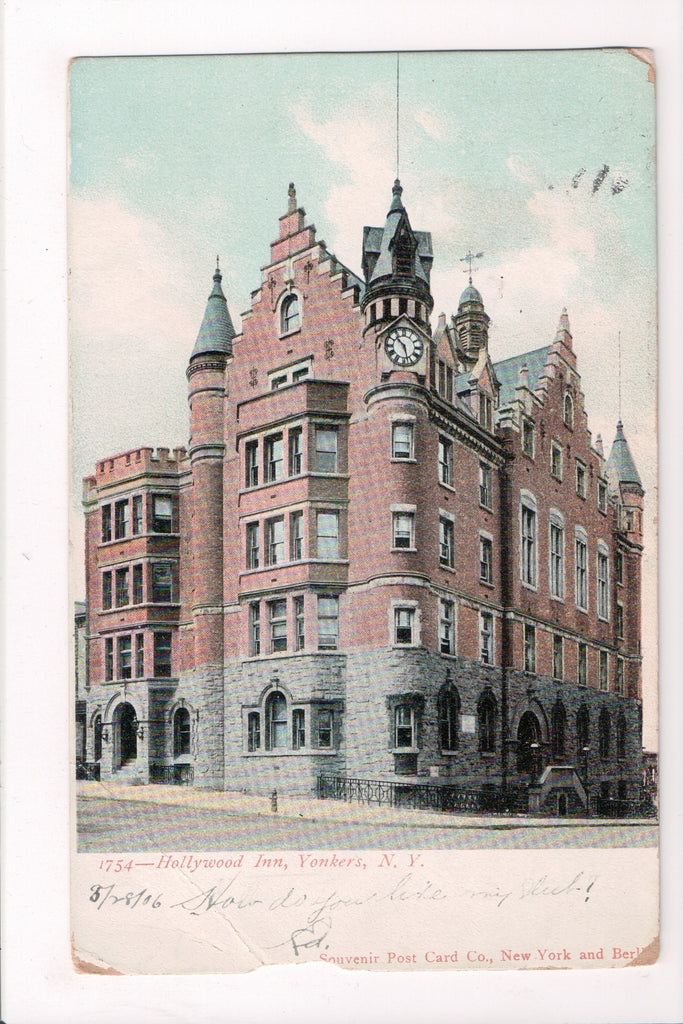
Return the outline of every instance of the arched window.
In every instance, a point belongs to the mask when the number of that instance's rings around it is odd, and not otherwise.
[[[101,760],[102,756],[102,719],[100,714],[95,716],[93,728],[94,738],[94,748],[93,753],[94,761],[97,762]]]
[[[569,392],[567,392],[564,397],[563,414],[564,423],[568,428],[572,429],[574,416],[573,401]]]
[[[576,725],[577,747],[577,753],[582,756],[589,745],[589,714],[586,705],[582,704],[577,714]]]
[[[440,746],[443,751],[455,751],[458,746],[458,725],[460,709],[460,700],[457,690],[448,682],[440,690],[438,696],[438,709]]]
[[[265,711],[266,715],[266,743],[267,749],[275,749],[287,747],[287,707],[286,700],[283,694],[278,691],[270,694],[266,701]]]
[[[616,733],[616,747],[617,757],[620,759],[624,759],[626,755],[626,721],[623,712],[620,712],[617,720]]]
[[[553,707],[552,712],[551,728],[552,738],[552,753],[555,760],[564,758],[565,753],[566,713],[563,703],[558,700]]]
[[[517,734],[517,772],[537,775],[542,768],[541,729],[537,716],[533,711],[529,710],[522,715],[519,724]]]
[[[495,752],[495,734],[496,706],[495,699],[491,693],[484,693],[480,699],[477,708],[479,731],[479,750],[483,753],[491,753]]]
[[[174,714],[173,732],[174,738],[174,758],[190,753],[190,737],[191,733],[190,716],[188,709],[184,707],[179,707]]]
[[[285,334],[300,328],[300,315],[299,300],[297,296],[293,294],[286,297],[282,303],[280,312],[281,320],[281,333]]]
[[[610,716],[607,710],[603,709],[600,714],[599,719],[599,754],[601,759],[607,759],[610,754]]]

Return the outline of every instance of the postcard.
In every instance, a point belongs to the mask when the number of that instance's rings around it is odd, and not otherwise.
[[[71,879],[73,963],[82,974],[241,974],[263,965],[324,964],[351,971],[478,971],[619,968],[656,962],[659,930],[657,669],[657,363],[654,57],[648,49],[358,53],[79,58],[70,65],[69,246],[74,640],[73,763],[76,808]]]

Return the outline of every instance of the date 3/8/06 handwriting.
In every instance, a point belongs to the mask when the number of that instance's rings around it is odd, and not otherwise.
[[[116,893],[116,882],[106,886],[98,884],[91,885],[89,901],[97,905],[95,909],[100,910],[107,904],[111,906],[121,906],[134,909],[140,906],[158,909],[163,905],[161,893],[155,895],[144,887],[137,891],[131,890],[125,892],[121,889]]]

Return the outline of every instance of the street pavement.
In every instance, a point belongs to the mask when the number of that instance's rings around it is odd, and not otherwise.
[[[135,851],[300,849],[439,849],[637,847],[658,845],[658,828],[655,821],[516,817],[470,815],[363,805],[304,797],[278,796],[278,811],[273,813],[269,796],[227,792],[214,792],[159,785],[134,787],[94,782],[77,783],[78,852]]]

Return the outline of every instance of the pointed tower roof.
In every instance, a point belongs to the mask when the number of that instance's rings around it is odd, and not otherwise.
[[[572,349],[572,336],[569,323],[567,308],[563,307],[554,340],[554,344],[563,343],[567,348]]]
[[[217,256],[217,263],[213,278],[214,285],[208,299],[204,316],[191,357],[209,353],[222,353],[228,355],[232,355],[232,341],[236,334],[221,285],[222,277]]]
[[[623,431],[623,425],[620,419],[617,424],[615,437],[607,464],[607,472],[611,483],[618,489],[619,485],[634,485],[642,490],[642,482],[636,467]]]
[[[399,179],[395,179],[392,189],[392,199],[384,227],[365,227],[363,241],[363,264],[367,282],[369,285],[383,278],[391,277],[393,273],[393,250],[398,237],[404,234],[409,236],[414,247],[412,271],[412,275],[428,285],[433,256],[430,232],[414,231],[411,227],[408,215],[402,201],[402,188]]]

